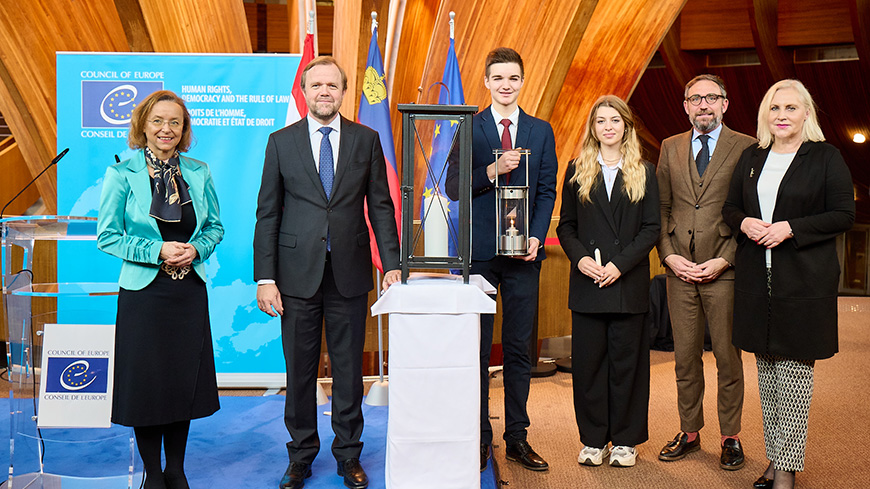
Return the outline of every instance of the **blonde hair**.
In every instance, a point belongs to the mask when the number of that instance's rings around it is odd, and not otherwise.
[[[817,142],[826,140],[818,121],[816,106],[811,95],[802,82],[795,79],[784,79],[771,86],[764,96],[759,107],[757,123],[757,131],[758,147],[767,148],[773,143],[774,137],[769,128],[768,119],[772,100],[777,92],[782,89],[793,89],[797,92],[800,102],[808,109],[808,117],[803,125],[801,135],[802,141],[812,141]]]
[[[580,155],[574,160],[575,172],[570,181],[578,186],[578,197],[581,203],[591,203],[590,195],[598,180],[598,176],[601,172],[600,165],[597,158],[600,150],[600,142],[595,134],[594,124],[598,109],[602,107],[611,107],[619,113],[624,123],[625,128],[620,147],[623,161],[622,171],[624,184],[623,191],[634,204],[644,198],[647,176],[641,157],[641,146],[637,136],[634,118],[627,104],[621,99],[614,95],[605,95],[598,99],[593,106],[588,118]]]

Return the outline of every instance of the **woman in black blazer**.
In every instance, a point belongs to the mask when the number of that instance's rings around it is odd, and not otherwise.
[[[649,253],[658,238],[660,227],[659,195],[653,166],[641,159],[634,119],[625,101],[609,94],[598,99],[591,110],[580,156],[568,165],[562,191],[562,204],[557,234],[571,264],[569,306],[572,311],[572,346],[574,407],[583,448],[578,458],[579,464],[599,466],[609,451],[611,466],[633,466],[637,456],[636,445],[648,440],[649,362],[649,339],[643,321],[649,302]]]
[[[813,390],[813,369],[815,360],[829,358],[837,352],[837,295],[840,270],[835,237],[851,228],[856,213],[850,172],[838,150],[824,141],[811,96],[802,83],[796,80],[783,80],[771,86],[761,103],[758,115],[758,146],[745,149],[734,171],[728,197],[722,211],[725,220],[737,236],[738,247],[735,259],[735,298],[733,340],[735,346],[756,354],[768,468],[754,484],[756,488],[794,488],[795,472],[803,470],[809,408]]]

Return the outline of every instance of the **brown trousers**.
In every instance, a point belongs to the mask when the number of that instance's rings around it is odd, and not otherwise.
[[[726,437],[740,433],[744,395],[744,378],[740,351],[732,344],[733,292],[733,280],[720,279],[706,284],[689,284],[670,274],[667,279],[668,304],[674,338],[675,368],[678,396],[678,406],[682,432],[697,432],[704,426],[703,411],[703,401],[705,386],[702,355],[706,321],[709,326],[713,352],[716,360],[718,386],[717,399],[720,433]]]

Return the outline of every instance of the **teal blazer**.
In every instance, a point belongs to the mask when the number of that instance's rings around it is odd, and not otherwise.
[[[156,276],[162,261],[159,256],[163,241],[155,218],[149,216],[152,194],[144,153],[140,151],[130,159],[109,167],[104,178],[97,227],[97,245],[99,249],[123,260],[118,286],[128,290],[140,290],[149,284]],[[189,188],[189,192],[196,215],[196,226],[190,242],[198,252],[192,264],[196,273],[205,281],[206,277],[203,263],[212,253],[215,247],[223,239],[224,229],[219,218],[219,205],[213,181],[207,163],[180,155],[180,166],[182,175]]]

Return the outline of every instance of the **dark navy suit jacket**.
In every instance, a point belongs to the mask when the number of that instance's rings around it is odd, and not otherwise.
[[[536,260],[541,262],[545,257],[543,244],[550,224],[556,196],[556,176],[558,168],[553,131],[549,123],[531,116],[520,109],[514,148],[530,149],[528,182],[529,190],[529,236],[538,238],[541,243]],[[473,117],[471,190],[472,204],[472,260],[489,261],[495,256],[497,250],[495,185],[487,178],[486,167],[495,161],[492,149],[501,148],[501,142],[491,110],[489,106]],[[459,172],[458,149],[451,154],[445,185],[447,194],[452,200],[458,200],[459,195],[458,182]],[[511,173],[511,185],[524,184],[526,180],[524,165],[522,161],[520,166]],[[504,175],[500,175],[499,183],[503,184]]]

